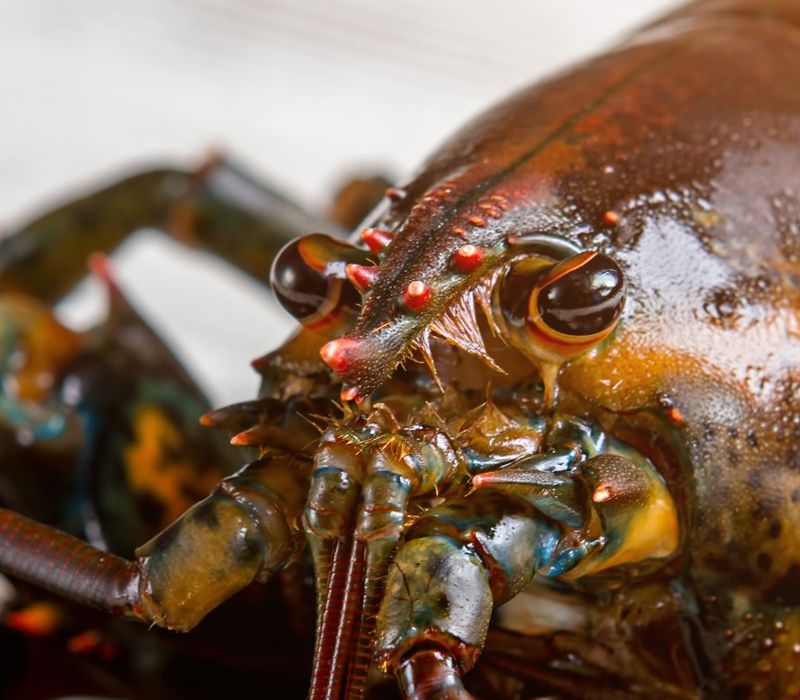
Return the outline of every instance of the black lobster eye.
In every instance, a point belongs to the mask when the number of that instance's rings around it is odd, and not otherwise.
[[[611,332],[620,316],[624,302],[624,277],[618,265],[608,256],[593,252],[585,252],[570,258],[555,266],[536,286],[530,300],[529,318],[542,333],[555,339],[565,340],[572,338],[579,342]]]
[[[343,307],[355,309],[361,298],[345,275],[345,263],[364,256],[363,251],[323,234],[312,234],[290,242],[284,246],[274,259],[270,274],[271,286],[278,301],[285,310],[306,326],[314,325],[331,315],[336,310]]]

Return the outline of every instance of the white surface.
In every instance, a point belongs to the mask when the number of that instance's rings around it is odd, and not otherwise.
[[[392,3],[369,0],[139,0],[130,3],[111,0],[0,0],[0,95],[0,222],[20,219],[81,186],[150,161],[194,162],[211,144],[229,150],[309,204],[323,203],[341,177],[353,169],[387,167],[401,177],[462,121],[515,87],[598,50],[674,3],[669,0],[495,0],[490,3],[453,0],[406,0]],[[194,256],[178,255],[169,244],[152,246],[153,235],[134,242],[114,260],[118,276],[139,307],[163,331],[218,403],[248,398],[255,392],[255,377],[246,362],[277,343],[289,326],[249,283],[218,274],[217,264],[197,272]],[[176,275],[200,295],[178,297]],[[263,314],[264,324],[246,326],[239,317]],[[93,302],[74,301],[69,316]]]

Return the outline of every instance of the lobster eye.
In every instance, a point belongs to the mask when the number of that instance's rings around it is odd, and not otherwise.
[[[312,234],[290,242],[281,249],[273,262],[270,274],[270,282],[276,298],[286,311],[306,326],[311,326],[326,319],[337,310],[344,308],[354,311],[361,297],[345,276],[345,263],[360,260],[365,252],[323,234]]]
[[[624,277],[618,265],[608,256],[593,252],[585,252],[565,260],[557,265],[536,284],[529,300],[528,321],[551,340],[582,343],[601,339],[613,330],[620,316],[624,302]]]

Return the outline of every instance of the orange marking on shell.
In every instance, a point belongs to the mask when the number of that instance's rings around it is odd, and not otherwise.
[[[473,487],[478,488],[492,482],[491,477],[488,477],[484,474],[477,474],[473,475],[471,480]]]
[[[362,230],[361,235],[362,239],[373,252],[379,252],[391,243],[392,239],[392,235],[388,232],[384,230],[373,228],[366,228]]]
[[[377,278],[379,273],[379,267],[368,266],[352,263],[345,265],[345,272],[348,278],[357,289],[362,292],[369,288],[373,284]]]
[[[354,386],[343,386],[341,390],[340,395],[341,400],[346,401],[357,400],[359,397],[359,389]]]
[[[389,187],[385,192],[385,196],[393,201],[399,201],[403,200],[406,196],[406,192],[404,189],[396,187]]]
[[[508,202],[506,198],[500,195],[493,195],[488,198],[497,205],[501,210],[506,210],[508,206]]]
[[[428,305],[433,297],[433,289],[427,284],[420,280],[412,281],[407,287],[403,295],[403,303],[410,311],[420,311]]]
[[[479,227],[486,227],[486,221],[484,218],[477,216],[471,216],[468,220],[472,225]]]
[[[603,218],[606,223],[612,225],[616,225],[620,220],[620,215],[617,211],[609,210],[604,213]]]
[[[478,206],[487,216],[494,218],[498,218],[501,216],[501,212],[497,208],[491,204],[487,203],[483,203]]]
[[[668,419],[675,425],[678,426],[682,425],[685,421],[684,417],[681,411],[676,407],[673,406],[668,409],[667,414]]]
[[[67,642],[67,647],[70,652],[81,654],[88,653],[97,649],[101,642],[101,638],[99,634],[96,630],[88,630],[70,638]]]
[[[87,264],[91,273],[106,284],[112,286],[115,282],[108,258],[104,253],[98,252],[94,252],[88,257]]]
[[[346,338],[337,338],[323,345],[320,351],[320,355],[323,360],[332,370],[338,374],[345,374],[350,370],[354,362],[353,350],[360,344],[357,341]]]
[[[110,261],[106,254],[99,252],[94,252],[88,256],[87,264],[90,271],[104,286],[107,292],[112,300],[118,301],[122,299],[122,293],[116,281]]]
[[[612,496],[612,491],[610,487],[606,485],[599,485],[594,491],[592,495],[592,501],[596,503],[607,502]]]
[[[118,655],[119,649],[116,644],[103,640],[100,634],[97,630],[89,630],[72,637],[67,641],[67,648],[70,652],[83,655],[90,654],[100,657],[103,661],[110,662]]]
[[[467,244],[458,249],[454,255],[453,260],[453,266],[458,270],[462,272],[470,272],[477,268],[485,257],[485,253],[483,249],[471,244]]]
[[[452,233],[460,237],[465,238],[466,238],[466,230],[460,227],[456,227],[452,229]]]

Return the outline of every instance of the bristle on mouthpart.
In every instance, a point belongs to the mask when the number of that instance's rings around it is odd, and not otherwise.
[[[501,373],[505,373],[494,361],[488,353],[480,329],[475,309],[475,292],[471,290],[464,294],[430,325],[430,330],[441,337],[452,345],[481,360],[492,369]]]
[[[426,327],[412,345],[414,349],[418,350],[423,360],[429,369],[433,378],[441,392],[444,393],[444,388],[437,371],[430,347],[430,329]]]

